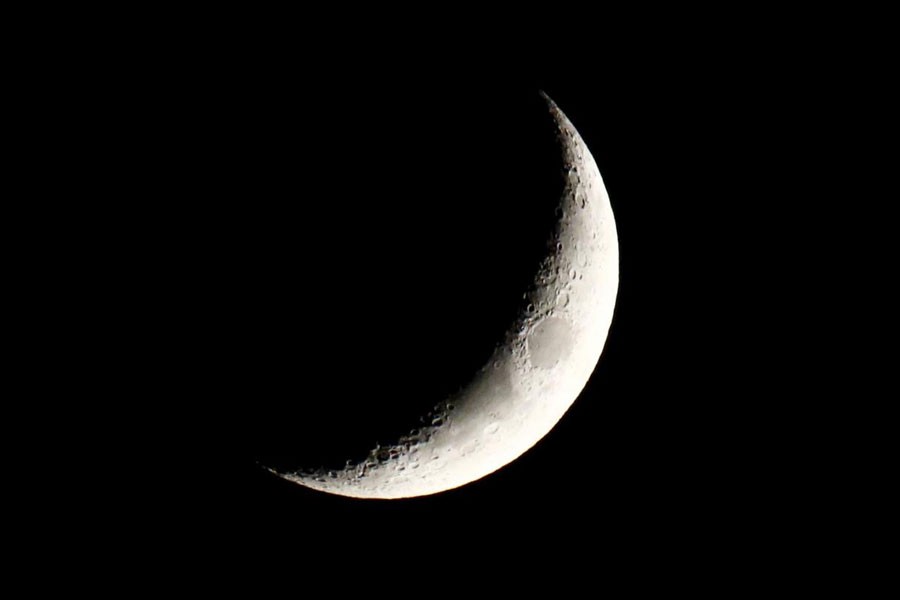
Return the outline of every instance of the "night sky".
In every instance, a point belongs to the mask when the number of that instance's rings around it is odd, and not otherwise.
[[[172,465],[154,491],[166,521],[203,534],[204,544],[225,548],[310,549],[338,559],[347,552],[421,538],[424,532],[494,532],[505,539],[582,535],[625,557],[651,538],[671,547],[700,531],[710,540],[763,526],[777,509],[779,494],[797,481],[792,466],[773,467],[802,409],[785,405],[770,373],[789,370],[792,342],[805,326],[785,287],[797,273],[787,267],[766,268],[789,229],[791,187],[780,185],[780,175],[796,166],[772,129],[794,105],[770,103],[784,83],[755,76],[748,58],[734,57],[725,71],[703,63],[704,52],[608,61],[575,75],[554,70],[472,75],[464,69],[424,73],[410,65],[360,61],[339,69],[310,66],[295,78],[278,66],[223,70],[192,81],[178,110],[180,145],[164,163],[188,174],[160,209],[172,219],[166,233],[173,263],[161,326],[177,331],[177,345],[159,360],[167,381],[146,407],[178,430],[177,443],[159,440]],[[611,200],[619,234],[620,284],[614,321],[599,363],[582,394],[550,434],[522,457],[481,481],[434,496],[396,501],[362,501],[314,492],[270,475],[260,463],[287,468],[335,463],[364,454],[375,441],[390,443],[478,368],[510,321],[544,247],[559,184],[558,158],[537,91],[547,91],[574,124],[597,161]],[[773,336],[772,319],[792,326]]]
[[[574,526],[589,514],[599,527],[647,527],[694,497],[734,466],[708,447],[736,416],[727,399],[735,387],[714,336],[726,334],[707,327],[710,319],[728,320],[728,278],[717,279],[715,267],[698,276],[695,266],[722,262],[708,235],[698,239],[696,218],[729,235],[708,201],[719,192],[726,203],[727,164],[709,159],[717,132],[695,127],[696,105],[669,101],[675,92],[666,80],[632,89],[628,83],[633,74],[610,72],[575,85],[559,80],[474,81],[367,77],[311,86],[261,85],[204,114],[202,127],[218,131],[214,157],[199,162],[217,191],[187,214],[202,231],[195,266],[186,277],[198,346],[204,349],[194,366],[211,385],[192,400],[191,417],[208,416],[212,441],[202,451],[215,466],[200,476],[211,502],[200,513],[223,511],[249,535],[282,537],[285,525],[313,531],[327,523],[404,529],[417,520],[462,519],[468,511],[511,527],[520,520],[550,513]],[[258,462],[286,468],[341,463],[409,430],[424,412],[461,385],[483,362],[520,307],[521,295],[543,252],[559,188],[558,157],[537,90],[544,89],[572,120],[594,155],[609,192],[620,236],[621,280],[616,313],[604,353],[585,390],[558,426],[524,457],[482,481],[436,496],[397,502],[361,501],[325,495],[279,480],[260,468]]]

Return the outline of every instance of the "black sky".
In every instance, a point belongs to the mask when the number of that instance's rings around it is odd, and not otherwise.
[[[165,423],[159,458],[169,458],[152,491],[160,519],[193,532],[225,554],[258,548],[321,552],[337,560],[422,537],[423,531],[516,539],[577,536],[609,542],[601,550],[627,556],[649,539],[675,547],[680,539],[739,535],[795,509],[789,493],[805,473],[788,437],[802,427],[808,406],[795,375],[810,367],[794,350],[815,335],[814,307],[800,302],[790,290],[815,272],[803,253],[781,252],[823,226],[805,210],[829,199],[813,181],[809,145],[833,148],[809,109],[822,90],[821,79],[807,69],[800,84],[791,69],[763,69],[752,49],[717,57],[704,48],[650,54],[628,47],[581,71],[556,68],[474,74],[364,60],[286,71],[281,63],[229,63],[185,74],[183,83],[162,93],[147,128],[178,141],[151,164],[161,176],[146,185],[164,226],[159,251],[170,265],[156,334],[179,340],[158,355],[159,378],[149,385],[146,413]],[[557,159],[540,111],[539,90],[546,90],[573,122],[599,164],[616,216],[621,258],[618,304],[604,353],[584,392],[553,431],[522,458],[479,482],[432,497],[389,502],[354,500],[321,494],[281,480],[260,469],[259,461],[288,467],[367,450],[370,429],[381,442],[405,431],[421,411],[465,381],[515,312],[552,219]]]
[[[291,539],[290,532],[356,531],[375,536],[410,535],[420,520],[452,524],[470,519],[510,529],[526,519],[542,527],[624,529],[674,525],[666,515],[685,509],[696,511],[713,497],[735,494],[733,473],[746,457],[712,450],[744,427],[740,404],[755,382],[735,379],[733,339],[754,316],[734,313],[735,261],[721,247],[755,212],[733,210],[753,192],[739,183],[746,170],[729,159],[730,137],[747,134],[754,123],[710,123],[710,106],[739,91],[716,88],[712,98],[690,93],[683,79],[661,68],[659,73],[643,73],[636,88],[631,73],[604,72],[573,85],[566,78],[459,82],[397,74],[350,73],[344,81],[281,80],[262,70],[226,97],[205,90],[196,107],[196,155],[187,167],[210,187],[172,208],[194,238],[193,265],[183,273],[193,333],[192,388],[184,413],[203,433],[198,464],[208,465],[192,475],[185,519],[227,520],[230,530],[265,541]],[[380,442],[407,431],[423,411],[461,384],[486,356],[518,305],[552,222],[558,161],[537,94],[543,88],[570,117],[595,156],[612,200],[620,236],[621,284],[615,318],[603,357],[583,394],[553,432],[520,460],[482,481],[438,496],[390,503],[356,501],[324,495],[282,481],[261,470],[256,461],[292,466],[367,451],[374,428]]]

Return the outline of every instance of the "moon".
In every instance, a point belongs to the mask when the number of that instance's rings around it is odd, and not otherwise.
[[[530,289],[524,292],[527,306],[511,325],[488,361],[463,390],[442,402],[423,418],[424,425],[388,446],[376,446],[363,461],[349,462],[342,470],[304,469],[293,472],[270,471],[288,480],[319,491],[357,498],[392,499],[429,495],[456,488],[482,478],[512,462],[541,440],[557,423],[580,394],[600,358],[612,320],[618,287],[618,245],[616,227],[608,195],[594,159],[572,123],[552,100],[542,92],[557,134],[565,177],[549,251],[541,263]]]

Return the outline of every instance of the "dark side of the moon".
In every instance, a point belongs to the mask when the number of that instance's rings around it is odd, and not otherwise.
[[[268,88],[256,98],[240,93],[243,105],[225,104],[205,113],[199,133],[213,152],[192,163],[215,192],[182,213],[186,233],[196,234],[190,268],[184,272],[192,325],[204,351],[194,362],[214,392],[200,401],[214,420],[223,419],[228,448],[247,461],[282,470],[320,467],[337,468],[362,458],[378,444],[389,444],[419,426],[429,410],[467,384],[488,359],[524,308],[524,297],[549,246],[562,186],[560,150],[545,102],[535,89],[484,89],[480,91],[409,85],[389,95],[354,85],[302,94]]]

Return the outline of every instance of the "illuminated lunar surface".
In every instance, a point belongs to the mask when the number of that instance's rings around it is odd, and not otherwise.
[[[425,417],[424,426],[388,446],[375,447],[363,461],[349,462],[343,470],[306,469],[295,472],[277,472],[281,477],[316,490],[350,497],[391,499],[427,495],[452,489],[482,478],[514,460],[542,439],[556,424],[579,395],[593,371],[602,352],[613,315],[618,285],[618,248],[616,228],[609,199],[595,161],[575,128],[554,102],[545,96],[551,117],[555,122],[566,175],[549,254],[545,257],[527,294],[527,307],[511,326],[489,361],[463,390],[440,404]]]

